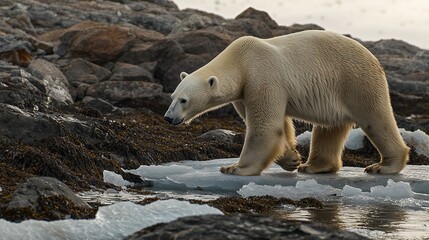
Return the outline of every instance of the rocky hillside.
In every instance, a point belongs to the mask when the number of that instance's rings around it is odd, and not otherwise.
[[[102,172],[106,169],[122,174],[127,180],[146,185],[140,178],[123,172],[121,168],[135,168],[142,164],[153,164],[186,159],[201,160],[224,157],[235,157],[239,155],[243,140],[244,125],[230,106],[196,120],[191,126],[171,127],[163,123],[162,116],[170,101],[169,95],[179,82],[179,72],[191,72],[202,66],[218,54],[235,39],[241,36],[250,35],[265,38],[311,29],[323,29],[315,24],[280,26],[266,13],[250,8],[241,13],[234,19],[225,19],[220,16],[191,9],[179,10],[173,2],[166,0],[133,1],[129,0],[103,1],[75,0],[2,0],[0,4],[0,184],[0,216],[4,216],[3,210],[7,208],[14,190],[29,177],[38,176],[54,177],[64,182],[76,191],[109,187],[103,180]],[[397,114],[398,124],[410,130],[420,129],[429,132],[429,52],[399,40],[381,40],[376,42],[361,42],[379,58],[386,71],[391,89],[392,103]],[[369,147],[365,152],[347,152],[344,160],[346,165],[364,166],[378,158],[373,148]],[[211,133],[200,136],[212,129],[226,128],[239,134]],[[421,156],[413,155],[412,163],[428,163]],[[309,127],[298,123],[298,133]],[[8,213],[11,219],[23,217]]]

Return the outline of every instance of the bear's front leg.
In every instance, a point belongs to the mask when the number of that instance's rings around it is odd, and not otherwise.
[[[283,118],[281,110],[278,114],[267,114],[267,111],[263,111],[264,116],[259,115],[262,113],[254,114],[247,114],[246,118],[247,130],[244,145],[238,162],[228,166],[221,167],[220,171],[225,174],[244,175],[260,175],[262,171],[280,155],[284,152],[284,149],[287,144],[283,128]]]

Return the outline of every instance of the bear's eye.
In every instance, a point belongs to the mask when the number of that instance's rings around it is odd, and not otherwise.
[[[188,101],[186,99],[182,99],[181,98],[180,103],[184,104]]]

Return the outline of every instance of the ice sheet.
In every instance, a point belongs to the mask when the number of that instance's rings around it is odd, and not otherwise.
[[[364,169],[355,167],[343,167],[341,171],[336,174],[305,174],[294,172],[287,172],[275,164],[263,172],[262,176],[240,176],[226,175],[219,172],[221,166],[231,164],[239,160],[235,159],[222,159],[207,161],[189,161],[159,166],[142,166],[138,169],[129,171],[144,177],[146,173],[150,175],[154,185],[154,190],[169,191],[181,190],[186,191],[197,189],[216,193],[229,192],[233,194],[237,192],[243,196],[266,195],[272,195],[278,197],[287,197],[293,199],[300,199],[304,197],[315,197],[322,200],[328,200],[337,199],[342,197],[347,201],[351,199],[357,199],[356,203],[366,204],[376,202],[384,202],[387,198],[392,199],[392,203],[412,207],[429,205],[429,166],[418,166],[408,165],[400,174],[390,175],[372,175],[364,173]],[[397,193],[400,198],[395,198],[388,193]],[[160,173],[158,177],[154,172]]]
[[[222,214],[219,210],[205,205],[200,205],[192,204],[186,201],[170,200],[159,201],[143,206],[128,202],[122,202],[100,208],[95,219],[89,220],[63,220],[50,222],[33,220],[28,220],[21,223],[12,223],[0,218],[0,239],[25,239],[32,240],[41,239],[45,240],[68,239],[100,239],[104,240],[113,239],[121,239],[145,227],[164,222],[168,222],[184,216],[208,214]]]
[[[103,173],[103,178],[104,182],[112,184],[116,186],[131,186],[134,184],[124,179],[123,178],[120,174],[119,174],[106,170],[104,170]]]
[[[302,181],[310,179],[315,179],[319,184],[331,186],[338,189],[342,189],[346,185],[359,188],[365,191],[369,191],[370,187],[382,185],[386,186],[388,179],[399,181],[408,182],[413,191],[419,193],[429,194],[429,165],[422,166],[408,165],[400,174],[390,175],[372,175],[364,173],[364,168],[350,167],[344,167],[336,174],[306,174],[294,172],[288,172],[284,170],[277,165],[273,165],[259,176],[242,176],[226,175],[219,172],[219,168],[224,165],[229,165],[239,160],[236,157],[229,159],[222,159],[207,161],[188,161],[167,165],[141,166],[138,170],[128,170],[145,178],[147,173],[154,184],[154,188],[163,190],[190,189],[200,188],[207,190],[230,191],[234,192],[238,190],[243,186],[251,182],[261,185],[276,186],[274,185],[287,186],[295,186],[298,181]],[[159,173],[159,175],[153,174],[154,172]]]

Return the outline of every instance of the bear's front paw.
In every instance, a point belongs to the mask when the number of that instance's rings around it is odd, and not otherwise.
[[[260,175],[261,171],[259,170],[253,169],[250,167],[239,167],[238,163],[236,163],[228,166],[224,166],[220,168],[220,172],[225,174],[238,175],[245,176]]]
[[[402,166],[398,166],[384,165],[381,163],[377,163],[366,167],[365,169],[365,173],[374,174],[395,174],[399,173],[402,169],[403,168]]]

